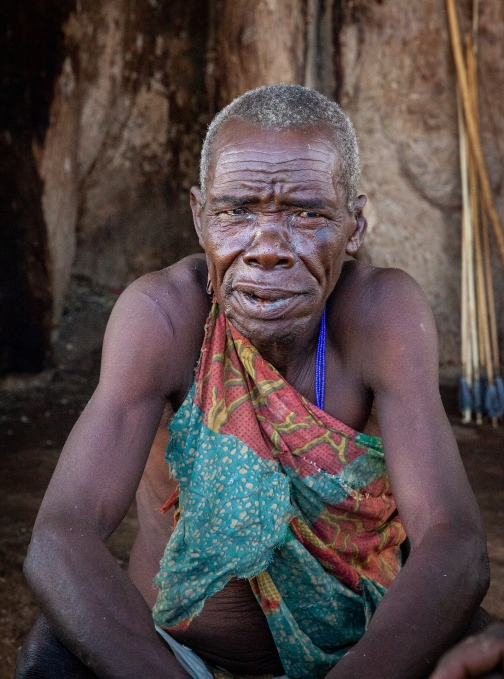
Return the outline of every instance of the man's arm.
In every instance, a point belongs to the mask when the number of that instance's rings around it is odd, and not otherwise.
[[[438,359],[436,329],[429,305],[416,283],[402,272],[390,270],[379,274],[368,292],[364,312],[366,347],[361,346],[363,381],[373,390],[392,490],[412,548],[406,564],[380,603],[365,635],[328,675],[328,679],[415,679],[428,676],[442,652],[459,638],[474,610],[484,597],[488,584],[488,566],[485,540],[478,509],[459,456],[455,440],[440,399],[438,387]]]
[[[100,677],[127,679],[185,678],[189,676],[176,661],[155,631],[150,610],[142,597],[106,547],[105,542],[127,512],[139,482],[168,395],[184,385],[181,367],[185,362],[184,347],[177,351],[180,342],[168,315],[137,283],[119,298],[106,332],[99,386],[70,434],[39,512],[25,566],[25,573],[41,608],[57,635],[69,649]]]

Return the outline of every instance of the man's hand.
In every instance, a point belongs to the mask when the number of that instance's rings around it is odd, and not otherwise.
[[[504,679],[504,625],[493,625],[480,634],[466,639],[442,657],[430,679],[468,679],[473,678]]]

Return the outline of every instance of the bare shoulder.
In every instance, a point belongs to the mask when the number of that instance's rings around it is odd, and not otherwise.
[[[146,274],[132,283],[123,294],[130,296],[144,295],[154,301],[165,314],[169,317],[171,322],[176,324],[179,316],[183,316],[184,324],[195,316],[197,321],[202,315],[206,318],[208,311],[208,296],[205,291],[207,272],[205,257],[199,253],[187,257],[164,269]]]
[[[203,256],[192,255],[165,269],[147,274],[136,280],[122,293],[112,313],[105,335],[100,383],[118,382],[134,382],[138,386],[143,381],[143,388],[171,395],[183,394],[190,386],[203,337],[205,321],[210,307],[210,300],[205,291],[206,279],[206,263]]]
[[[114,311],[115,316],[120,316],[122,324],[132,322],[137,326],[136,320],[139,315],[143,317],[144,313],[148,313],[148,309],[156,309],[158,321],[153,323],[150,327],[151,332],[169,330],[175,342],[184,341],[203,330],[210,305],[209,297],[205,291],[207,271],[205,257],[197,254],[186,257],[173,265],[158,271],[148,273],[133,282],[121,295]]]
[[[371,385],[382,378],[395,379],[405,375],[411,371],[423,371],[425,377],[437,385],[438,373],[438,356],[437,333],[434,317],[429,303],[422,289],[412,277],[400,269],[374,267],[358,262],[347,262],[337,287],[335,305],[345,317],[346,345],[360,365],[366,382]]]
[[[402,269],[373,267],[360,262],[352,261],[345,264],[341,279],[335,291],[338,298],[336,307],[344,306],[355,329],[359,328],[364,332],[394,333],[401,328],[405,331],[413,325],[425,332],[434,331],[432,311],[426,296],[416,281]]]

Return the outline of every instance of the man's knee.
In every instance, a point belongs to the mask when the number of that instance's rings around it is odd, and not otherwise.
[[[57,638],[53,633],[45,617],[41,615],[34,625],[20,651],[15,672],[14,679],[97,679],[95,674],[85,667]]]

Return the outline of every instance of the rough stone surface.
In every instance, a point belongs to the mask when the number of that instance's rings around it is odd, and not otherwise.
[[[406,270],[420,283],[432,304],[440,335],[440,359],[445,378],[459,365],[460,245],[461,201],[454,69],[451,54],[444,3],[436,0],[414,3],[403,0],[365,0],[347,3],[340,35],[343,80],[341,103],[354,121],[361,147],[363,169],[362,190],[370,197],[367,212],[369,227],[364,256],[377,266],[395,266]],[[483,143],[492,183],[504,222],[504,205],[502,193],[503,115],[504,70],[502,56],[504,32],[504,18],[500,2],[481,2],[479,44]],[[495,261],[495,274],[498,299],[504,290],[503,268]],[[468,28],[469,4],[463,2],[459,7],[462,28]],[[500,327],[504,327],[503,308],[499,303]]]
[[[147,3],[122,0],[81,0],[65,25],[67,57],[57,85],[51,113],[51,124],[45,145],[40,154],[40,171],[46,183],[43,203],[54,267],[55,318],[59,317],[62,300],[72,265],[74,274],[120,288],[147,271],[165,266],[198,248],[192,228],[188,200],[188,188],[196,182],[199,148],[209,116],[204,82],[207,14],[206,3],[201,1],[160,3],[153,0]]]
[[[50,124],[43,146],[34,145],[35,157],[38,162],[38,170],[44,184],[42,204],[47,235],[51,274],[51,284],[53,296],[52,323],[54,328],[58,325],[76,251],[76,229],[79,197],[78,184],[77,151],[79,115],[79,100],[76,91],[76,80],[71,58],[67,56],[64,61],[62,72],[56,83],[55,94],[51,107]]]
[[[245,91],[261,85],[279,83],[294,84],[303,82],[305,77],[305,60],[307,45],[306,35],[305,0],[258,0],[254,2],[247,0],[218,0],[213,5],[211,46],[215,51],[215,63],[213,67],[215,73],[219,108],[225,105]]]

